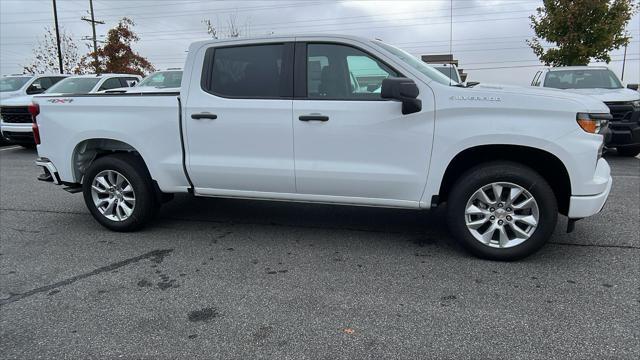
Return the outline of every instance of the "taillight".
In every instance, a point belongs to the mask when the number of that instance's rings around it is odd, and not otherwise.
[[[38,125],[37,122],[36,118],[37,116],[40,112],[39,105],[37,104],[32,104],[28,106],[28,110],[31,115],[32,119],[32,130],[34,138],[36,145],[39,145],[41,142]]]

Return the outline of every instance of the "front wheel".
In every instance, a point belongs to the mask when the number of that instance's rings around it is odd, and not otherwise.
[[[553,191],[544,178],[530,168],[511,162],[495,162],[476,166],[461,176],[451,190],[448,202],[448,222],[452,233],[465,248],[478,257],[495,260],[516,260],[532,254],[544,245],[553,232],[557,221],[558,206]]]
[[[111,230],[124,232],[138,230],[152,219],[156,207],[153,187],[150,177],[142,160],[129,154],[116,154],[102,157],[94,161],[85,175],[83,183],[83,194],[86,205],[93,216],[100,224]]]

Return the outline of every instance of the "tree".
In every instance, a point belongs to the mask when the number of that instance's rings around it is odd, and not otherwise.
[[[23,66],[23,73],[41,74],[44,73],[60,73],[58,58],[55,30],[49,27],[45,27],[44,32],[43,39],[39,40],[33,51],[34,57],[30,64]],[[61,49],[63,60],[63,72],[68,74],[73,72],[78,65],[78,49],[71,35],[66,33],[63,29],[60,34]]]
[[[80,65],[76,73],[85,73],[89,72],[102,73],[123,73],[143,75],[155,70],[154,66],[145,58],[131,48],[131,45],[140,39],[131,28],[136,25],[130,18],[123,17],[116,26],[108,31],[106,41],[104,45],[99,47],[96,52],[90,52],[81,58]],[[94,59],[97,53],[97,63]]]
[[[227,19],[227,26],[223,28],[217,25],[213,25],[210,19],[205,19],[201,21],[207,26],[207,32],[213,39],[226,38],[235,38],[239,37],[248,33],[248,21],[244,20],[244,24],[240,24],[236,15],[229,15]]]
[[[537,14],[530,16],[531,24],[537,37],[526,41],[538,58],[547,65],[559,66],[586,65],[593,59],[601,61],[610,62],[609,52],[629,44],[630,37],[625,30],[626,25],[637,10],[639,5],[632,0],[543,0],[544,6],[537,9]],[[554,43],[555,47],[546,50],[540,41],[542,39],[549,43]]]

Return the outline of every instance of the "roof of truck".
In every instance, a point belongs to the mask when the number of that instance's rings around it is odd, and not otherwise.
[[[306,33],[301,34],[280,34],[268,35],[245,37],[214,39],[205,39],[193,42],[192,45],[197,44],[203,44],[216,43],[252,41],[267,40],[271,40],[285,38],[298,38],[303,37],[307,38],[312,37],[319,37],[327,39],[347,39],[366,42],[374,40],[383,41],[379,39],[372,39],[358,36],[348,35],[315,33]]]

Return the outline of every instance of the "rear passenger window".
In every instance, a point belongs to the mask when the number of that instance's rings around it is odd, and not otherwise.
[[[122,87],[119,78],[109,78],[100,86],[99,91],[113,89]]]
[[[291,62],[292,52],[292,47],[285,44],[269,44],[261,45],[244,46],[221,48],[212,48],[207,51],[202,85],[204,90],[219,96],[241,98],[276,98],[291,97],[293,92],[292,69],[287,65]]]

